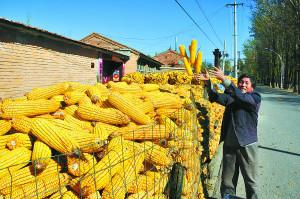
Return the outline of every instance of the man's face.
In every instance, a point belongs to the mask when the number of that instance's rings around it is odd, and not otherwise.
[[[243,92],[241,93],[246,93],[254,91],[253,90],[252,84],[250,78],[246,77],[242,78],[238,84],[238,88]]]

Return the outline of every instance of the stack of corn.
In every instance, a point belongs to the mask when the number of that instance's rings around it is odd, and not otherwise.
[[[162,92],[158,84],[128,84],[124,82],[115,83],[109,82],[106,86],[101,84],[85,85],[73,82],[67,82],[47,87],[34,89],[23,97],[16,99],[5,99],[1,101],[0,113],[0,195],[10,198],[32,198],[36,196],[40,198],[78,198],[82,196],[89,198],[97,198],[102,190],[102,198],[124,198],[127,193],[132,198],[143,194],[147,197],[164,198],[164,190],[166,186],[170,169],[174,161],[179,161],[177,154],[183,155],[182,151],[194,144],[197,148],[189,148],[200,154],[199,144],[193,142],[196,127],[191,120],[192,112],[189,99],[189,92],[185,92],[188,87],[175,87],[173,92]],[[179,126],[174,129],[161,120],[166,115]],[[200,172],[187,165],[189,172]],[[200,168],[196,164],[194,168]]]

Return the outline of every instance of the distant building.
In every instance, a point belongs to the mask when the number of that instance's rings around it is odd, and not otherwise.
[[[164,67],[181,67],[179,68],[183,67],[183,64],[181,55],[175,51],[171,49],[168,49],[168,50],[158,54],[153,57],[156,60],[162,63]]]
[[[123,75],[129,73],[138,71],[145,72],[153,72],[160,69],[162,63],[156,60],[151,57],[146,55],[139,51],[133,48],[127,46],[111,39],[104,36],[98,33],[93,33],[80,40],[82,41],[82,42],[112,51],[120,53],[129,56],[129,60],[125,63],[122,73]],[[109,76],[115,71],[119,69],[115,66],[112,65],[108,68],[112,69],[107,71],[107,73],[104,73],[104,76]],[[104,67],[106,66],[104,63]]]
[[[103,65],[110,63],[113,65],[123,66],[126,61],[130,59],[128,55],[98,47],[68,38],[63,36],[30,26],[0,18],[0,98],[14,97],[18,97],[23,95],[34,88],[46,86],[61,82],[70,81],[74,81],[88,84],[92,84],[103,80],[103,73],[106,69]]]

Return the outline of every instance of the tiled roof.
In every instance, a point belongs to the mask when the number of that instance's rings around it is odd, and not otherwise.
[[[154,59],[164,64],[164,65],[168,65],[175,66],[181,65],[180,62],[182,60],[181,55],[176,52],[176,51],[170,49],[168,50],[163,52],[155,56],[154,55]]]

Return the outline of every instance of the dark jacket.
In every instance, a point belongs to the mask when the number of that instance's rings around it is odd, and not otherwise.
[[[257,134],[258,112],[260,107],[261,101],[261,97],[259,93],[255,92],[248,93],[244,93],[232,83],[228,86],[223,94],[218,93],[211,89],[210,80],[207,87],[210,102],[216,102],[224,106],[225,106],[225,110],[222,123],[221,133],[221,137],[220,141],[224,141],[226,137],[228,130],[228,126],[231,123],[237,138],[240,146],[245,146],[252,143],[257,142]]]

